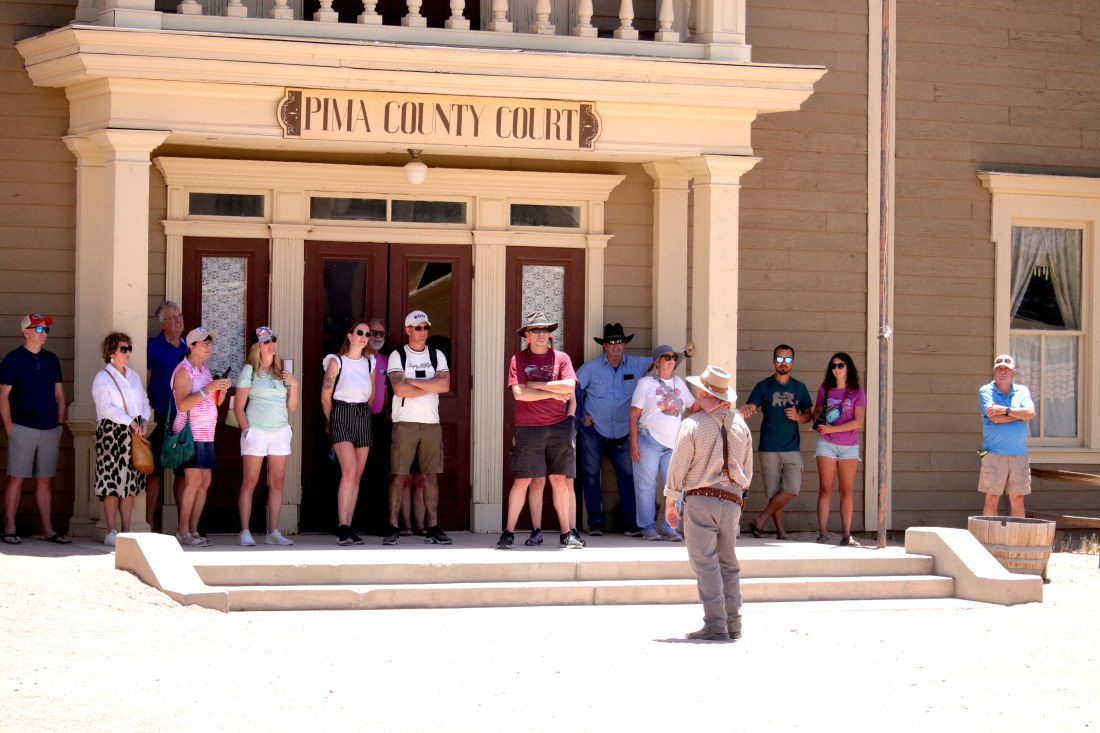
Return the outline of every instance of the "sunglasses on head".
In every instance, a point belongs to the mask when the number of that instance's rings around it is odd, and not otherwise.
[[[793,357],[775,357],[775,361],[778,363],[787,364],[791,364],[793,361]]]
[[[121,345],[118,350],[122,353],[129,353],[133,351],[132,345]]]
[[[661,354],[660,358],[661,360],[670,361],[675,361],[678,356],[674,353]]]
[[[423,331],[429,331],[431,327],[430,324],[423,324],[415,326],[411,326],[412,329],[418,332]]]
[[[835,370],[838,369],[846,369],[847,365],[843,362],[837,362],[830,365],[831,369]]]
[[[50,326],[36,326],[32,329],[37,333],[50,333]]]

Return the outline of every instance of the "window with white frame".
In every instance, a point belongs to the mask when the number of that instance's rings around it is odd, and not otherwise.
[[[1074,460],[1082,462],[1100,462],[1100,390],[1095,385],[1100,374],[1100,334],[1093,315],[1100,307],[1098,240],[1100,217],[1100,179],[1062,176],[984,172],[978,176],[993,194],[992,239],[996,246],[996,291],[994,353],[1009,352],[1017,359],[1016,381],[1030,388],[1037,412],[1030,424],[1029,452],[1046,460]]]

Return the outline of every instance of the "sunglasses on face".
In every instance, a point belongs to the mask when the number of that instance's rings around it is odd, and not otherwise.
[[[263,344],[270,343],[277,343],[278,337],[274,335],[272,335],[269,339],[259,341]]]
[[[37,326],[32,329],[37,333],[50,333],[50,326]]]
[[[678,355],[674,354],[662,354],[660,357],[661,360],[668,361],[675,361]]]
[[[213,339],[208,335],[206,338],[200,341],[194,342],[193,345],[202,345],[200,344],[212,345]]]
[[[548,328],[542,327],[535,328],[531,328],[527,329],[527,334],[547,334],[550,332]]]
[[[842,369],[846,369],[847,365],[842,362],[838,363],[833,363],[829,366],[834,370]]]
[[[620,345],[624,343],[624,339],[609,339],[604,342],[607,345]]]
[[[122,353],[130,353],[133,349],[132,345],[121,345],[118,350]]]
[[[793,361],[793,357],[775,357],[775,362],[783,364],[791,364]]]
[[[414,326],[409,327],[418,332],[423,331],[429,331],[431,327],[430,324],[424,324],[420,325]]]

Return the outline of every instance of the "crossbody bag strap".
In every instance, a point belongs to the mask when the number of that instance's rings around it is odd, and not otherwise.
[[[104,372],[108,374],[108,375],[114,383],[121,397],[123,402],[124,410],[129,418],[129,413],[124,394],[122,391],[120,386],[114,376],[104,367]]]

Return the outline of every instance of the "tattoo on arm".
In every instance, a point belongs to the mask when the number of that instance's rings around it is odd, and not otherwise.
[[[326,376],[323,382],[323,391],[331,390],[333,387],[333,381],[334,381],[332,377],[326,375]]]
[[[404,374],[400,372],[392,372],[389,376],[391,384],[395,384],[400,383],[404,381]]]

